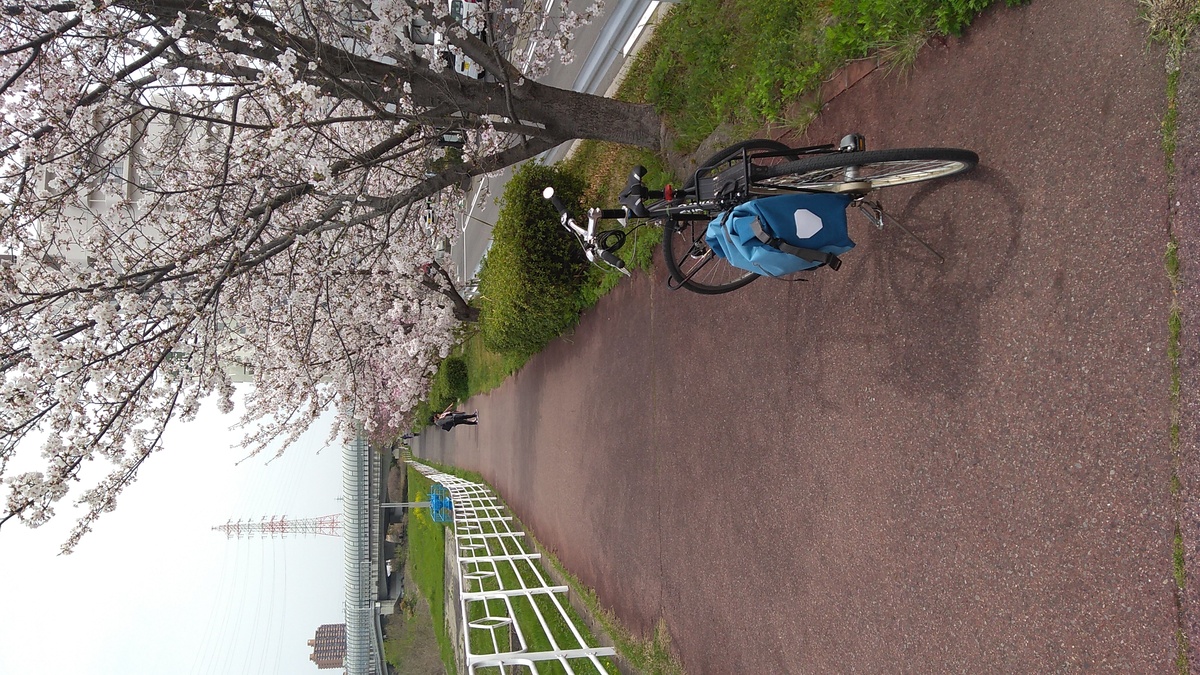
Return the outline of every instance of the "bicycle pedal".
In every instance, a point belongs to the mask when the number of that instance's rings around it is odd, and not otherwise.
[[[852,152],[865,150],[866,144],[865,136],[857,133],[853,133],[845,136],[840,140],[838,147],[839,151],[844,152]]]

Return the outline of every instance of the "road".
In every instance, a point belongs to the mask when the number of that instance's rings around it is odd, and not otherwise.
[[[603,94],[612,83],[626,60],[625,51],[631,38],[646,35],[641,21],[649,9],[660,7],[662,3],[645,0],[622,0],[605,3],[600,16],[577,32],[574,43],[575,57],[571,63],[563,64],[556,61],[539,81],[557,87]],[[457,279],[460,284],[471,278],[490,243],[492,226],[497,215],[497,207],[494,201],[502,192],[512,171],[511,166],[494,176],[481,178],[472,185],[459,221],[460,238],[451,245],[451,258],[457,270]],[[570,144],[564,144],[545,154],[540,161],[551,163],[562,160]],[[549,0],[549,12],[555,12],[561,0]]]
[[[1180,188],[1171,199],[1160,142],[1166,86],[1163,50],[1147,45],[1145,25],[1129,0],[1048,0],[1012,8],[996,2],[959,38],[930,45],[905,76],[879,69],[831,102],[800,141],[828,142],[851,130],[865,133],[873,147],[962,146],[979,152],[981,167],[960,179],[882,193],[885,204],[947,257],[943,266],[897,231],[877,231],[852,216],[856,247],[839,272],[825,270],[807,283],[758,282],[730,295],[705,297],[667,291],[663,277],[635,274],[584,316],[574,334],[555,341],[498,389],[463,406],[479,410],[479,426],[423,433],[417,454],[482,473],[531,532],[634,633],[647,638],[661,620],[687,673],[995,672],[1177,672],[1172,665],[1179,614],[1196,611],[1191,599],[1178,611],[1172,575],[1173,501],[1168,316],[1173,297],[1162,261],[1174,212],[1192,214],[1173,231],[1187,233],[1193,265],[1200,199],[1200,158],[1179,165]],[[1197,465],[1196,387],[1184,385],[1183,462]],[[1194,105],[1180,112],[1180,156],[1195,159],[1200,126]],[[1183,382],[1193,385],[1200,370],[1193,332],[1184,332]],[[1187,587],[1196,589],[1195,519],[1180,521],[1187,543]]]

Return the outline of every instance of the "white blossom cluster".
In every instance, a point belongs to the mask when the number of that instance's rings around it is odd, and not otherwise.
[[[79,4],[9,4],[0,20],[0,103],[6,123],[0,130],[0,476],[7,490],[0,525],[13,518],[33,527],[48,521],[91,461],[107,465],[107,476],[77,488],[85,512],[63,549],[68,553],[131,482],[147,457],[160,449],[163,430],[170,419],[192,419],[209,397],[231,411],[235,376],[251,380],[244,419],[247,446],[256,452],[275,440],[294,441],[328,407],[341,411],[333,433],[345,437],[358,422],[373,430],[399,428],[428,388],[430,372],[448,352],[465,307],[435,257],[434,244],[456,233],[457,179],[433,142],[450,119],[472,127],[461,162],[484,172],[503,167],[487,158],[513,152],[515,139],[492,125],[499,117],[465,94],[454,99],[455,74],[435,74],[442,60],[412,42],[408,26],[416,16],[447,29],[457,49],[479,49],[464,32],[451,33],[443,1],[293,2],[278,0],[181,5],[150,0]],[[598,10],[594,5],[580,14],[564,10],[554,34],[542,27],[540,9],[509,11],[510,42],[535,43],[533,68],[565,52],[570,33]],[[13,474],[8,466],[41,435],[41,469]]]

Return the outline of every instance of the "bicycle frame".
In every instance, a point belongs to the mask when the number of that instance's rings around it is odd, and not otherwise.
[[[588,223],[586,229],[580,226],[555,194],[553,187],[546,187],[543,191],[543,198],[551,201],[560,214],[560,224],[576,235],[583,247],[586,258],[594,264],[603,262],[626,276],[630,275],[623,262],[613,254],[609,248],[602,245],[596,235],[597,226],[599,221],[606,218],[623,219],[626,214],[624,210],[609,210],[592,207],[587,211]]]
[[[619,230],[598,231],[599,219],[618,219],[624,225],[630,216],[663,225],[667,237],[664,241],[670,285],[705,294],[723,293],[741,287],[758,276],[743,264],[729,265],[736,273],[726,279],[718,279],[722,272],[706,273],[707,279],[696,275],[711,260],[724,260],[706,244],[706,223],[744,202],[773,195],[835,193],[849,197],[849,206],[857,207],[874,226],[882,228],[885,218],[943,260],[939,253],[884,211],[878,202],[867,198],[874,189],[952,176],[971,169],[979,160],[974,152],[952,148],[921,148],[866,150],[865,138],[858,134],[847,134],[837,143],[793,148],[773,139],[750,139],[730,146],[709,158],[680,189],[648,190],[642,182],[647,170],[635,166],[619,199],[623,209],[588,208],[586,228],[575,221],[548,187],[543,194],[560,210],[561,224],[578,237],[590,262],[607,263],[627,275],[624,265],[613,253],[623,245],[625,234]],[[768,243],[758,232],[759,241]]]
[[[752,159],[762,159],[781,158],[795,159],[801,156],[831,154],[865,149],[865,140],[858,133],[845,136],[839,144],[825,144],[775,151],[757,151],[751,156],[745,148],[711,165],[700,167],[693,174],[691,183],[694,187],[686,192],[699,200],[703,198],[716,200],[729,208],[752,197],[748,186],[753,185],[751,174]],[[735,183],[740,188],[738,192],[723,200],[715,192],[711,195],[702,195],[702,188],[707,180],[714,184],[722,177],[729,181],[733,173],[737,174]],[[777,190],[761,190],[753,194],[759,195],[789,192],[805,192],[799,189]],[[718,172],[713,173],[719,167],[727,167]]]

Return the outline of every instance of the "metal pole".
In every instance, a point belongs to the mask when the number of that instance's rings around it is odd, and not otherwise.
[[[464,217],[462,225],[462,234],[460,240],[462,246],[464,257],[463,266],[461,272],[461,282],[465,285],[469,280],[467,268],[467,256],[468,248],[466,236],[469,214],[464,214]]]

